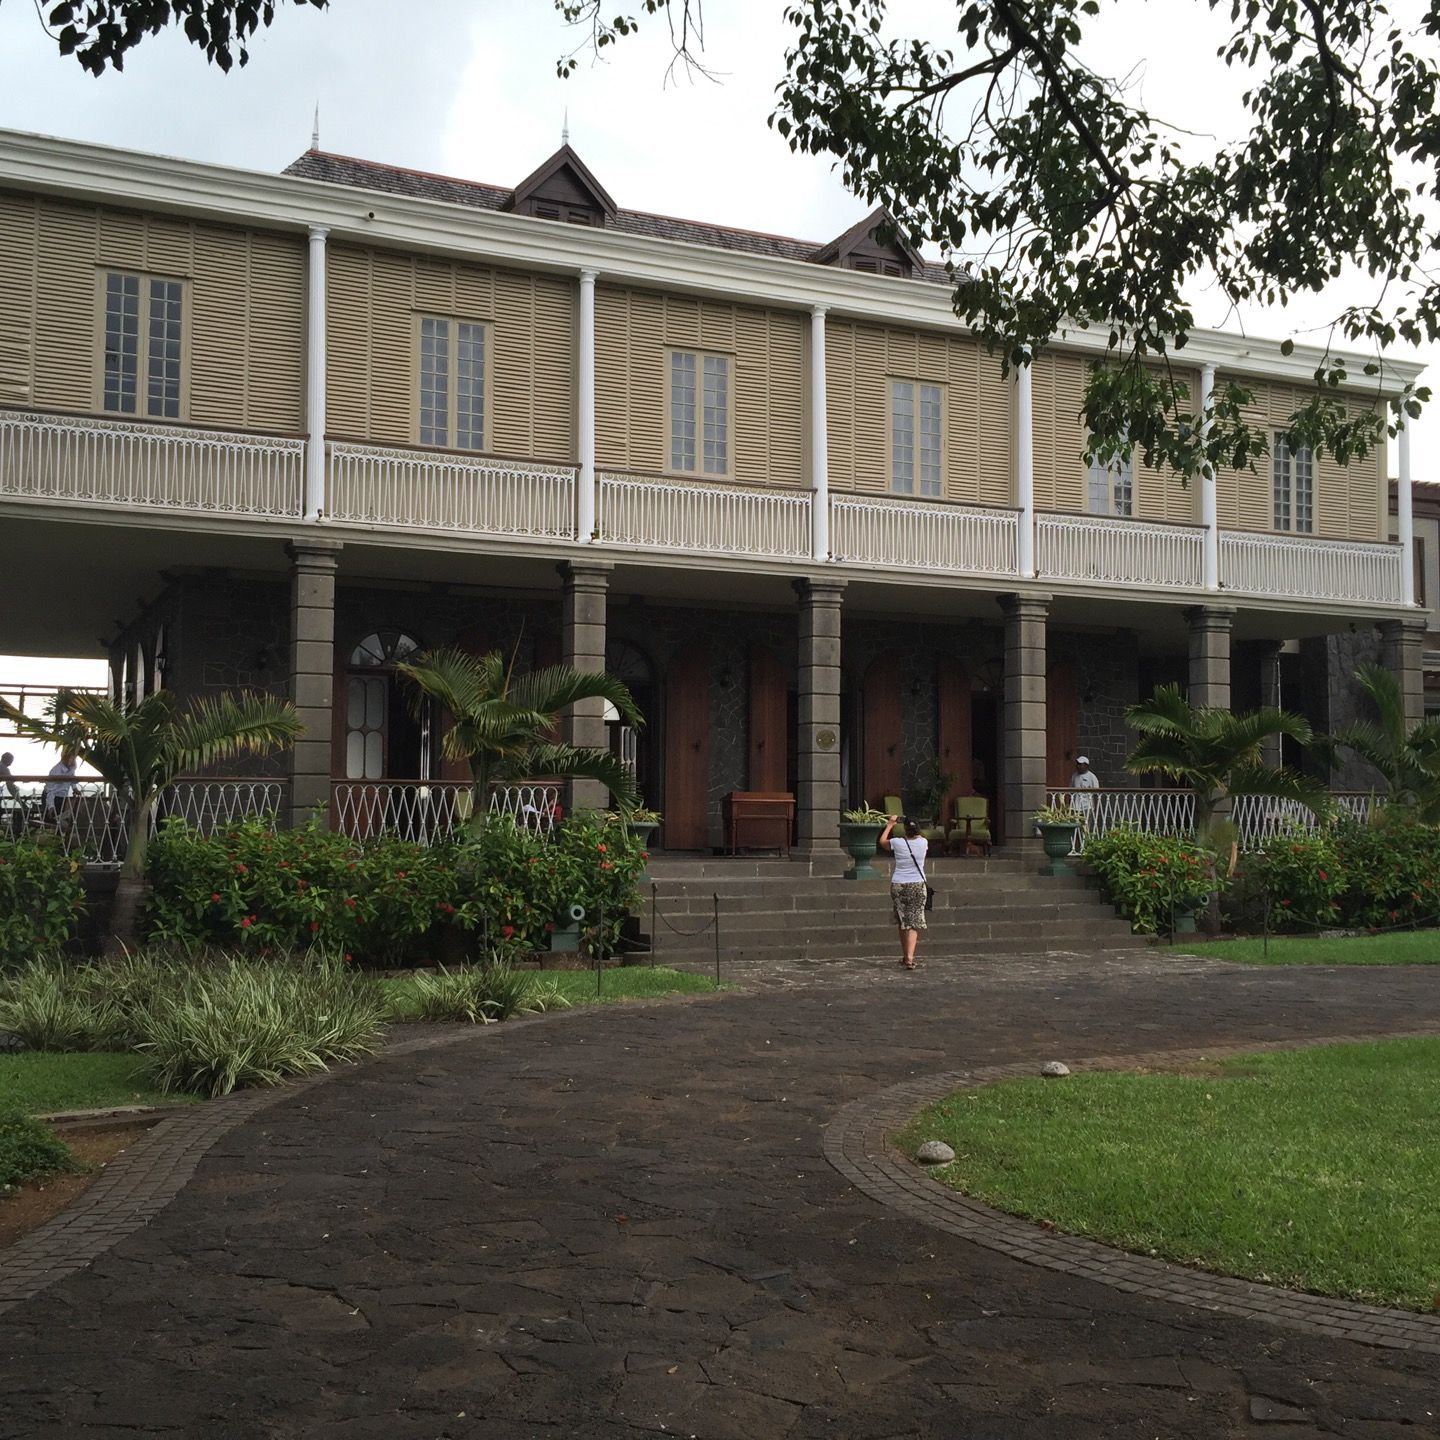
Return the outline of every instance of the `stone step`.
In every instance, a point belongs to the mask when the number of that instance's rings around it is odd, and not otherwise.
[[[1126,934],[1063,934],[1047,935],[1043,940],[1007,935],[1002,937],[955,939],[930,933],[921,939],[920,952],[922,961],[941,960],[963,961],[968,955],[1002,956],[1041,955],[1049,951],[1088,952],[1142,948],[1151,942],[1145,937]],[[722,941],[720,962],[723,974],[726,964],[760,961],[896,959],[898,944],[893,929],[887,939],[870,939],[842,944],[727,944]],[[662,946],[654,952],[655,963],[680,968],[707,969],[714,964],[713,945],[685,950]]]
[[[656,877],[692,879],[699,878],[718,878],[748,879],[780,877],[841,878],[851,867],[851,859],[808,862],[780,857],[705,857],[669,856],[659,852],[652,852],[648,870]],[[1033,857],[991,855],[987,857],[931,856],[928,867],[935,872],[961,871],[980,874],[1013,874],[1038,869],[1040,861]],[[892,862],[888,857],[877,857],[873,863],[878,870],[887,871]]]
[[[727,929],[751,931],[768,927],[823,933],[833,928],[878,925],[890,929],[895,924],[887,901],[878,901],[870,905],[825,911],[763,907],[720,907],[721,925]],[[972,906],[942,904],[938,902],[927,918],[931,927],[962,925],[993,925],[1015,923],[1122,923],[1107,910],[1085,903],[1038,902],[1020,909],[996,905]],[[681,929],[691,929],[714,914],[710,906],[676,909],[661,906],[660,915]],[[651,924],[648,910],[641,916],[647,928]]]
[[[889,891],[887,883],[863,882],[832,887],[777,885],[722,885],[714,881],[688,885],[672,883],[656,885],[653,898],[663,910],[697,913],[711,910],[718,895],[721,909],[814,912],[888,907]],[[936,905],[949,908],[976,905],[992,905],[1018,909],[1037,904],[1070,903],[1096,904],[1097,891],[1078,880],[1014,877],[1007,885],[949,884],[936,877]],[[647,909],[652,900],[651,891],[642,890],[642,902]]]

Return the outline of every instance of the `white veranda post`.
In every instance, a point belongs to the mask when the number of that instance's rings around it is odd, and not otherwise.
[[[304,514],[307,519],[318,519],[325,510],[326,344],[326,228],[314,227],[310,229],[307,298],[307,359],[306,410],[308,446],[304,482]]]
[[[810,340],[810,431],[809,438],[811,481],[811,557],[817,562],[828,560],[830,553],[828,474],[828,425],[826,391],[826,363],[825,308],[816,306],[811,313]]]
[[[1201,516],[1203,528],[1203,570],[1204,588],[1214,591],[1219,589],[1219,551],[1217,485],[1214,467],[1206,462],[1201,471]],[[1208,437],[1211,421],[1215,375],[1213,363],[1202,366],[1200,386],[1200,411],[1202,431]]]
[[[579,471],[577,486],[576,537],[581,543],[588,543],[595,533],[597,513],[596,502],[595,439],[596,430],[595,389],[595,288],[597,271],[585,269],[579,275],[579,318],[577,384],[578,449]]]

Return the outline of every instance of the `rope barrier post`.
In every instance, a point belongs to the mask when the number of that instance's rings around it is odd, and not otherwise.
[[[650,885],[651,893],[651,929],[650,952],[650,968],[655,968],[659,933],[657,920],[658,914],[658,885],[652,880]]]
[[[605,910],[602,902],[597,909],[598,920],[594,950],[596,962],[596,1000],[602,999],[603,983],[603,971],[605,944]]]
[[[715,986],[717,990],[720,986],[720,937],[719,914],[719,900],[718,891],[712,895],[713,908],[712,921],[714,936]]]
[[[1262,936],[1262,957],[1268,962],[1268,951],[1270,931],[1270,912],[1271,900],[1270,889],[1267,882],[1262,891],[1263,901]]]

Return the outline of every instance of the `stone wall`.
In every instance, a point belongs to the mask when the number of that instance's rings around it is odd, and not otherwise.
[[[1124,770],[1124,763],[1137,738],[1125,719],[1128,708],[1139,700],[1139,645],[1134,632],[1120,630],[1107,634],[1068,632],[1051,627],[1048,638],[1048,659],[1051,664],[1069,659],[1077,669],[1079,698],[1076,753],[1088,756],[1102,786],[1122,787],[1136,783]]]

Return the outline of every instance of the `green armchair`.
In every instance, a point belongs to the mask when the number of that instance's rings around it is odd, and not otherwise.
[[[962,853],[971,853],[973,846],[983,854],[989,855],[993,843],[987,797],[974,795],[956,797],[953,803],[954,823],[952,838],[962,849]]]

